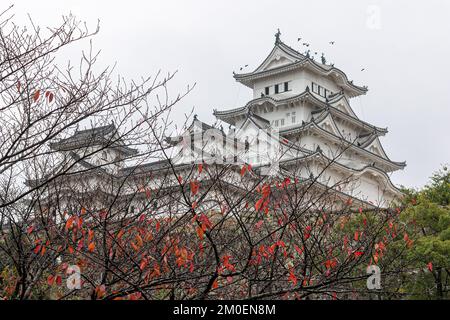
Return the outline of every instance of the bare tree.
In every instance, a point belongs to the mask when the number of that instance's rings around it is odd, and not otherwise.
[[[0,251],[8,256],[7,263],[13,267],[17,280],[11,288],[11,296],[22,298],[30,297],[31,291],[45,269],[56,258],[57,254],[44,261],[36,261],[36,257],[30,256],[31,235],[25,231],[31,222],[45,216],[36,216],[36,208],[43,208],[42,199],[51,197],[57,181],[63,181],[84,173],[101,174],[112,176],[124,161],[144,161],[156,156],[159,146],[147,132],[162,133],[164,129],[159,121],[168,115],[169,109],[191,90],[170,99],[166,84],[173,78],[174,73],[163,76],[159,73],[152,77],[143,78],[140,82],[127,82],[119,76],[115,79],[113,67],[99,68],[97,61],[99,54],[93,51],[91,42],[88,52],[83,52],[78,65],[69,63],[62,69],[55,61],[61,49],[74,43],[93,37],[99,30],[98,25],[92,32],[73,16],[64,16],[59,26],[42,30],[30,20],[31,30],[17,26],[12,22],[11,7],[0,15],[0,225]],[[114,150],[112,158],[105,158],[105,150]],[[95,130],[81,129],[82,125],[100,129]],[[73,135],[77,137],[78,141],[63,139]],[[95,166],[86,166],[87,160],[94,161]],[[105,133],[98,141],[97,130]],[[47,210],[38,211],[53,214],[47,203]]]
[[[0,57],[1,94],[0,159],[0,220],[1,294],[7,298],[100,299],[256,299],[353,298],[370,296],[365,286],[367,264],[380,262],[388,245],[400,231],[396,211],[378,208],[350,195],[355,178],[351,175],[331,184],[327,179],[327,170],[333,166],[348,146],[342,145],[342,152],[329,159],[319,151],[315,157],[292,160],[279,159],[280,168],[276,175],[264,175],[259,167],[254,168],[248,163],[204,162],[176,162],[172,153],[174,143],[181,140],[169,139],[170,110],[190,89],[170,100],[166,84],[174,76],[154,77],[126,84],[122,78],[112,81],[112,70],[108,69],[98,73],[93,71],[98,55],[88,51],[75,69],[69,65],[64,71],[54,64],[54,57],[60,47],[93,36],[73,16],[65,17],[61,26],[48,30],[46,37],[36,27],[30,33],[16,26],[2,15]],[[81,269],[81,288],[70,289],[65,286],[74,265]],[[79,129],[87,120],[91,128]],[[185,124],[182,132],[193,128]]]

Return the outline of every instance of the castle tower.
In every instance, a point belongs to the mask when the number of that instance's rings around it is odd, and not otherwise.
[[[389,174],[406,166],[405,162],[397,162],[390,160],[383,148],[380,140],[388,131],[359,119],[350,105],[351,99],[367,93],[367,87],[358,86],[348,79],[345,73],[332,65],[326,64],[325,59],[320,63],[310,58],[308,54],[302,54],[283,43],[278,31],[273,49],[260,65],[252,72],[234,75],[235,80],[253,90],[253,99],[244,106],[229,110],[221,111],[214,110],[214,115],[222,121],[239,128],[245,125],[249,117],[258,118],[255,124],[261,123],[261,118],[269,123],[272,128],[278,129],[282,142],[287,142],[298,150],[294,155],[291,151],[291,161],[296,159],[296,167],[303,166],[310,168],[305,174],[318,174],[327,166],[326,172],[319,181],[330,186],[343,179],[353,180],[339,191],[378,206],[386,206],[401,196],[401,192],[392,184]]]

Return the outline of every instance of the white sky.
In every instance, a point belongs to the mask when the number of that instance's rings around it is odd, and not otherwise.
[[[281,29],[283,42],[303,52],[301,43],[305,41],[311,44],[311,51],[324,52],[328,60],[344,71],[356,84],[369,86],[368,95],[350,100],[353,108],[362,119],[378,126],[389,128],[389,133],[381,139],[386,151],[393,161],[407,161],[407,169],[392,174],[393,183],[419,187],[426,183],[432,172],[450,160],[450,0],[413,1],[409,0],[313,0],[276,1],[254,0],[238,1],[230,0],[214,1],[162,0],[158,1],[54,0],[3,0],[0,9],[4,9],[11,3],[15,4],[16,23],[24,23],[28,12],[39,26],[55,26],[61,21],[60,16],[71,12],[93,27],[99,18],[101,25],[100,34],[94,38],[94,48],[102,50],[99,64],[107,65],[117,63],[117,69],[125,78],[134,79],[153,74],[158,70],[179,72],[170,88],[173,95],[185,89],[187,85],[197,82],[195,90],[175,108],[174,120],[182,122],[184,112],[189,112],[193,106],[201,121],[213,122],[212,108],[228,109],[243,105],[251,98],[251,90],[233,81],[232,71],[238,71],[241,66],[249,63],[248,72],[257,67],[272,49],[277,28]],[[328,44],[332,39],[337,43],[333,47]],[[87,48],[86,43],[76,49]],[[304,38],[297,43],[298,36]]]

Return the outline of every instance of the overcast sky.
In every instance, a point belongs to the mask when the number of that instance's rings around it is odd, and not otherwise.
[[[179,0],[141,1],[83,0],[77,1],[59,0],[5,0],[2,4],[14,3],[15,22],[21,23],[29,12],[36,24],[43,26],[57,26],[62,15],[71,12],[92,26],[100,19],[101,30],[94,40],[95,48],[103,50],[99,61],[106,66],[117,62],[117,70],[128,79],[136,79],[153,74],[159,70],[180,72],[170,87],[173,94],[184,90],[188,84],[198,83],[195,90],[176,107],[176,121],[183,121],[183,112],[189,112],[193,106],[201,121],[213,122],[212,109],[228,109],[243,105],[251,98],[251,90],[235,82],[231,74],[245,64],[249,64],[247,71],[251,71],[260,64],[273,47],[275,29],[280,28],[282,41],[303,52],[302,42],[308,42],[312,51],[324,52],[327,60],[334,63],[359,85],[368,85],[368,95],[350,100],[353,108],[360,118],[375,125],[389,128],[389,132],[381,141],[391,159],[397,161],[407,160],[407,169],[392,174],[394,184],[420,187],[427,182],[429,175],[443,164],[450,163],[450,0],[413,1],[409,0],[337,0],[251,1],[213,0],[197,1]],[[327,44],[333,39],[335,46]],[[298,36],[304,38],[297,43]]]

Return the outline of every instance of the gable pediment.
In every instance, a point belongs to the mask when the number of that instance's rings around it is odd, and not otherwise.
[[[295,62],[299,61],[299,59],[286,52],[280,48],[279,47],[275,47],[269,55],[256,71],[257,72],[265,71],[277,68],[283,66],[291,64]]]
[[[378,137],[370,144],[370,145],[366,147],[366,151],[367,150],[377,155],[386,159],[388,159],[388,158],[384,150]]]

